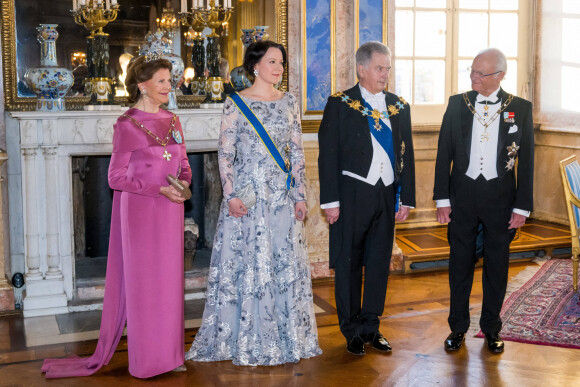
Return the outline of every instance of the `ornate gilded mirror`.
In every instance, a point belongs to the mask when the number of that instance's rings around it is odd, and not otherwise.
[[[58,31],[60,35],[57,47],[58,66],[73,70],[81,59],[86,47],[86,37],[88,33],[84,27],[75,24],[70,11],[74,0],[0,0],[2,19],[2,60],[5,101],[5,111],[35,110],[36,97],[28,90],[23,78],[25,70],[39,65],[39,53],[40,47],[36,39],[36,27],[41,23],[53,23],[59,25]],[[220,40],[222,56],[229,61],[230,70],[241,64],[243,47],[240,37],[242,28],[269,25],[270,39],[287,46],[287,0],[231,0],[235,10]],[[180,11],[181,0],[118,0],[120,11],[117,19],[104,29],[109,35],[110,56],[109,65],[111,76],[117,78],[120,72],[119,58],[124,53],[130,51],[136,52],[138,46],[142,44],[146,31],[156,29],[155,18],[168,3],[176,12]],[[186,65],[191,62],[191,48],[187,47],[186,27],[181,26],[175,45]],[[67,95],[66,100],[67,110],[81,110],[88,101],[88,97]],[[180,96],[178,100],[179,107],[184,108],[193,107],[195,103],[194,97]],[[126,97],[115,97],[115,103],[127,105]],[[284,74],[282,89],[287,89],[287,74]]]

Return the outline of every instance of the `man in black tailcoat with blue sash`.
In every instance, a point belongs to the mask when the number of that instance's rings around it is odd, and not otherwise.
[[[376,349],[386,352],[391,351],[391,346],[379,331],[379,317],[383,314],[394,234],[395,219],[404,222],[415,205],[414,159],[409,106],[403,99],[385,91],[391,67],[390,50],[380,42],[369,42],[362,45],[356,53],[356,62],[359,84],[348,90],[335,94],[328,99],[319,131],[319,161],[320,203],[330,224],[330,267],[335,269],[335,293],[337,310],[341,332],[346,338],[348,352],[358,355],[365,355],[365,343],[369,343]],[[364,271],[364,294],[362,290],[363,267]]]
[[[446,351],[460,350],[470,323],[469,302],[476,260],[476,240],[479,226],[483,226],[483,247],[484,255],[482,279],[483,291],[482,313],[479,323],[489,350],[494,353],[503,353],[504,344],[499,335],[502,325],[500,313],[508,282],[509,246],[516,229],[523,226],[533,207],[533,180],[534,148],[532,106],[530,102],[507,93],[499,86],[507,69],[507,62],[503,53],[496,49],[486,49],[475,57],[471,71],[472,91],[451,97],[440,129],[435,175],[434,198],[437,203],[437,220],[443,224],[448,223],[448,236],[450,247],[449,278],[450,290],[450,312],[448,320],[451,331],[444,344]]]

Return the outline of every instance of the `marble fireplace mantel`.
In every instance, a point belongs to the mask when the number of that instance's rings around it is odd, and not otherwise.
[[[13,271],[25,273],[26,288],[23,299],[24,317],[69,313],[68,302],[73,296],[75,265],[74,248],[72,194],[72,175],[71,158],[75,156],[98,155],[109,155],[112,149],[113,125],[121,112],[68,111],[55,113],[37,112],[9,112],[6,118],[10,231],[10,258]],[[221,117],[221,109],[191,109],[174,111],[181,119],[188,152],[216,151]]]

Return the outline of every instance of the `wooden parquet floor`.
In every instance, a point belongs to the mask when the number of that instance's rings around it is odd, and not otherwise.
[[[449,245],[447,239],[447,226],[437,226],[428,228],[396,230],[396,241],[403,254],[404,264],[404,274],[421,270],[412,268],[414,263],[429,262],[449,259]],[[510,253],[533,252],[527,259],[531,259],[540,253],[551,257],[555,249],[567,248],[571,247],[570,231],[568,226],[545,222],[531,219],[518,231],[510,246]],[[446,270],[446,264],[440,267]],[[434,270],[433,266],[428,270]]]
[[[187,373],[170,373],[147,380],[139,380],[130,376],[127,369],[126,339],[122,340],[110,364],[91,377],[68,379],[45,380],[40,370],[43,358],[67,356],[72,353],[88,355],[95,349],[96,341],[26,347],[23,318],[17,315],[0,317],[0,386],[205,386],[462,386],[577,386],[580,381],[580,351],[572,349],[506,342],[506,351],[498,356],[488,352],[482,339],[468,335],[464,348],[454,354],[443,351],[443,342],[448,333],[447,318],[449,301],[447,272],[433,272],[390,277],[385,311],[381,323],[381,330],[395,348],[391,354],[383,354],[369,348],[365,356],[354,356],[346,352],[345,341],[339,331],[334,305],[334,287],[332,281],[322,281],[314,283],[315,303],[325,312],[317,314],[320,343],[323,352],[321,356],[294,364],[272,367],[235,367],[231,362],[203,363],[186,362]],[[481,270],[477,269],[471,299],[472,312],[476,313],[482,304]],[[511,264],[510,279],[523,270],[537,265],[532,262]],[[196,330],[187,330],[184,349],[188,349]]]

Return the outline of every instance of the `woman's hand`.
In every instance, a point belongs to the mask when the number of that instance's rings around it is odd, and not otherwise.
[[[304,201],[299,201],[295,203],[295,216],[298,221],[302,221],[306,218],[307,212],[307,210],[306,205]]]
[[[162,186],[159,193],[166,197],[172,202],[177,203],[182,203],[186,200],[181,195],[174,187],[170,186]]]
[[[229,208],[229,215],[237,218],[243,216],[247,214],[247,209],[243,203],[239,198],[234,198],[230,200],[229,200],[228,204]]]

